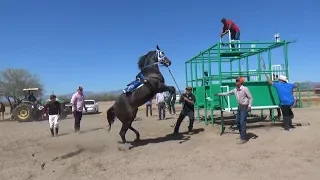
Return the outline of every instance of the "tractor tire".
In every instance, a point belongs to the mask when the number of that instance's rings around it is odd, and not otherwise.
[[[12,112],[14,120],[18,121],[19,122],[26,122],[34,120],[33,113],[34,115],[33,110],[30,104],[29,104],[24,103],[20,104],[14,108],[13,113]]]

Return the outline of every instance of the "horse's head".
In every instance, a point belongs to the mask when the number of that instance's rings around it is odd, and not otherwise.
[[[140,57],[138,64],[139,69],[141,70],[148,67],[153,67],[158,68],[157,64],[161,64],[167,67],[171,65],[171,61],[168,59],[164,52],[160,49],[158,45],[157,46],[155,51],[151,51],[144,55],[145,56]]]
[[[167,57],[164,52],[160,49],[158,45],[156,47],[156,51],[157,61],[161,64],[162,64],[167,67],[171,65],[171,62]]]

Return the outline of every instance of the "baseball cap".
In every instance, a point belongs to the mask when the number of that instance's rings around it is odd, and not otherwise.
[[[239,82],[244,83],[245,79],[242,77],[237,77],[236,80],[236,82]]]

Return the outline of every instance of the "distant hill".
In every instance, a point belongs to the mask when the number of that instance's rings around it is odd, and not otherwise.
[[[107,94],[112,95],[120,95],[122,92],[121,88],[120,90],[116,90],[103,92],[98,92],[88,91],[84,91],[85,96],[99,95],[103,95]],[[311,87],[311,89],[318,88],[320,88],[320,82],[301,82],[304,83],[310,83]],[[66,96],[72,98],[70,97],[74,94],[72,93],[67,93],[69,94],[61,95],[57,95],[60,96]],[[177,94],[179,94],[178,90],[177,89]],[[182,91],[184,92],[183,88]],[[50,95],[46,96],[49,97],[49,96]],[[304,88],[306,87],[301,87]]]
[[[107,95],[105,94],[114,95],[120,95],[122,92],[121,88],[120,90],[116,90],[103,92],[84,91],[85,96],[102,95]],[[318,88],[320,88],[320,82],[307,82],[305,83],[310,83],[311,85],[311,89]],[[66,94],[60,94],[56,96],[65,96],[69,98],[73,95],[73,93],[70,93]],[[48,95],[42,96],[46,99],[48,99],[50,95],[49,93]],[[1,98],[1,100],[6,101],[5,99]],[[177,89],[177,94],[179,94],[178,91]],[[303,88],[305,88],[304,86]]]

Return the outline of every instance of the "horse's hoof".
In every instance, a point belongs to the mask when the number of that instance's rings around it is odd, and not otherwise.
[[[133,148],[133,145],[129,144],[130,143],[127,143],[123,144],[123,146],[118,147],[118,150],[121,151],[125,151],[129,150]]]

